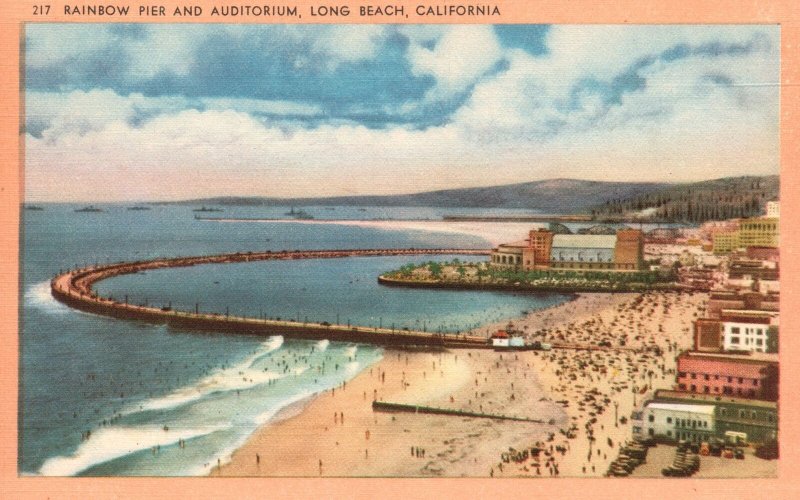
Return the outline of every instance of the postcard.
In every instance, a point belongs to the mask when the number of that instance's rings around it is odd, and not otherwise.
[[[786,3],[721,12],[705,1],[688,11],[623,2],[619,13],[592,2],[522,7],[511,3],[352,2],[221,5],[211,2],[23,4],[7,11],[8,102],[18,108],[4,117],[5,185],[8,266],[5,349],[8,427],[4,489],[19,495],[46,490],[130,495],[251,496],[268,485],[276,495],[352,495],[359,487],[381,496],[393,484],[408,494],[516,494],[533,489],[563,496],[654,496],[658,491],[788,495],[794,486],[791,348],[793,284],[793,263],[791,154],[797,31]]]

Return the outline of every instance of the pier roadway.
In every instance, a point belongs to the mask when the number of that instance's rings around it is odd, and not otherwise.
[[[123,262],[85,267],[60,274],[51,280],[51,294],[59,301],[78,310],[115,318],[163,324],[180,329],[261,335],[283,335],[287,337],[355,342],[383,345],[412,345],[448,347],[489,348],[487,337],[461,334],[443,334],[419,331],[323,323],[278,320],[186,311],[130,304],[107,297],[101,297],[92,289],[93,283],[116,276],[149,270],[210,264],[218,264],[276,260],[319,259],[415,255],[489,255],[490,250],[454,249],[352,249],[348,250],[316,250],[240,253],[158,259],[143,261]]]

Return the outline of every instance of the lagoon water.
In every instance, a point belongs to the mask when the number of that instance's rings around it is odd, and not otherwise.
[[[383,350],[374,346],[298,340],[276,336],[270,338],[176,331],[160,326],[116,320],[74,311],[51,299],[48,280],[62,269],[90,263],[241,251],[304,249],[422,247],[488,248],[488,243],[472,236],[414,231],[391,231],[335,225],[231,222],[221,223],[195,220],[190,206],[154,206],[148,211],[128,211],[125,206],[106,205],[102,213],[76,213],[72,204],[46,204],[43,211],[23,211],[19,472],[26,474],[65,475],[194,475],[207,473],[219,460],[223,461],[260,425],[281,417],[317,392],[335,387],[380,359]],[[420,328],[453,332],[520,315],[522,311],[563,303],[567,296],[390,288],[377,285],[376,275],[407,263],[433,260],[430,256],[263,262],[167,269],[109,279],[95,285],[101,294],[178,308],[245,315],[290,318],[369,325]],[[437,218],[454,210],[413,208],[306,207],[316,218]],[[287,211],[287,207],[238,207],[206,216],[275,218]]]

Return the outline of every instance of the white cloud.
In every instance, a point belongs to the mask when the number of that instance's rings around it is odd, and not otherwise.
[[[431,99],[445,98],[466,89],[499,62],[503,54],[499,43],[491,25],[458,25],[449,27],[438,39],[431,49],[420,43],[411,43],[408,49],[408,57],[413,74],[417,76],[432,75],[436,80],[437,85],[432,91]]]

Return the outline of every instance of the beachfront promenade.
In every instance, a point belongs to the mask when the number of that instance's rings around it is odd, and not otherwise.
[[[444,334],[421,331],[309,322],[279,320],[192,311],[181,311],[173,309],[131,304],[108,297],[100,297],[92,288],[94,283],[116,276],[150,270],[210,264],[221,264],[276,260],[324,259],[356,257],[373,257],[413,255],[488,255],[490,250],[456,249],[363,249],[254,252],[171,258],[125,262],[93,266],[72,270],[58,275],[51,280],[51,294],[59,301],[78,310],[115,318],[161,324],[180,329],[259,335],[283,335],[288,337],[356,342],[384,345],[410,345],[479,348],[489,348],[486,337],[460,334]]]

